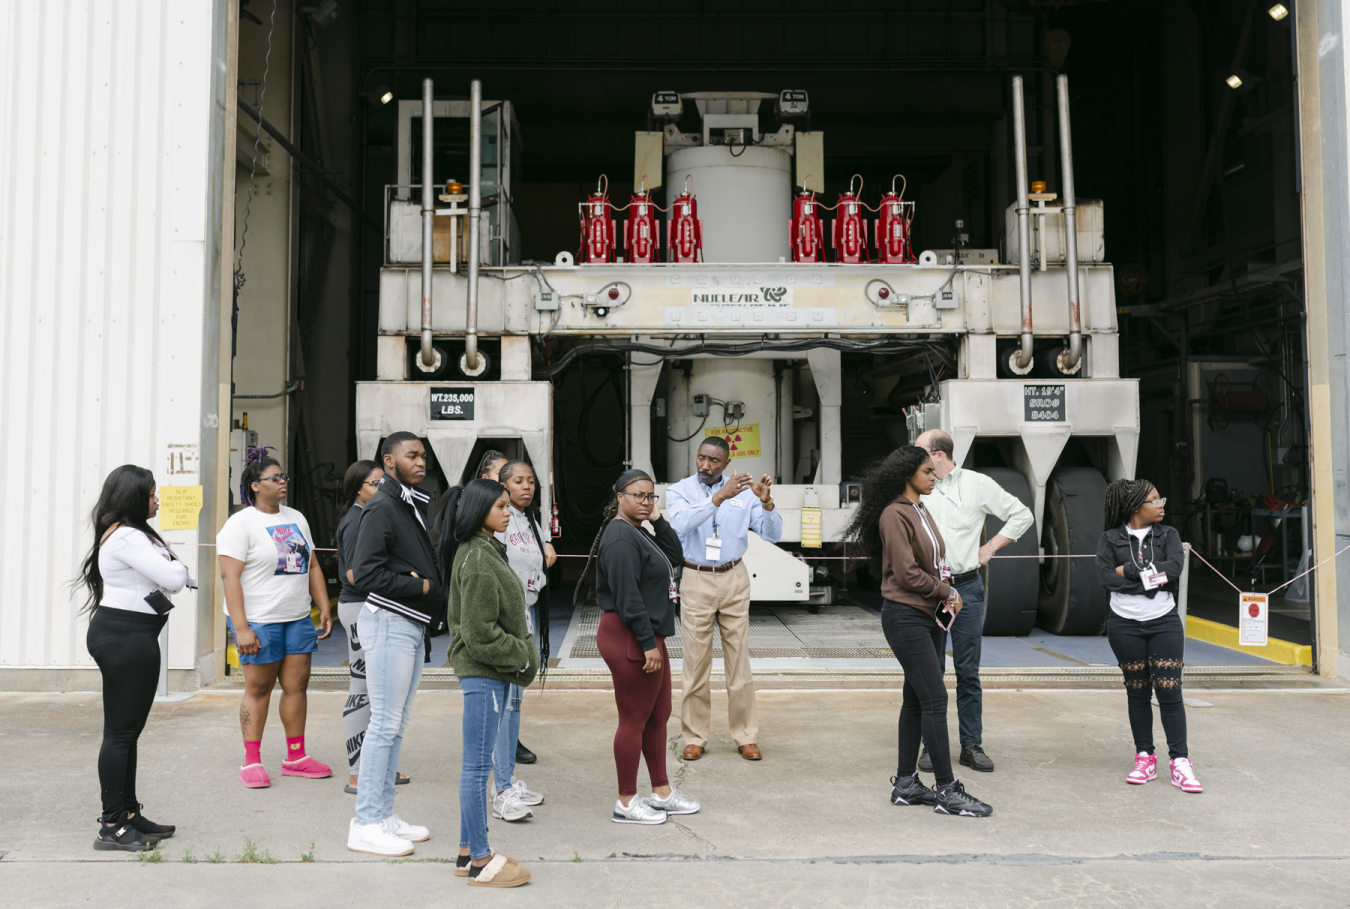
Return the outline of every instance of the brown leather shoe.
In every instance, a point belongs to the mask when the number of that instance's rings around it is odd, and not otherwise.
[[[686,761],[697,761],[702,757],[704,750],[703,746],[691,744],[686,746],[682,755],[682,759]]]
[[[756,744],[746,744],[739,747],[740,754],[745,760],[754,761],[762,760],[762,755]]]

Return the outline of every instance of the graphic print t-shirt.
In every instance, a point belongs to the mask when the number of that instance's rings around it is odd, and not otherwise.
[[[266,514],[251,506],[231,515],[217,536],[217,554],[245,562],[241,577],[246,618],[249,623],[282,623],[308,617],[311,606],[308,575],[312,556],[309,525],[301,512],[282,505],[278,514]]]

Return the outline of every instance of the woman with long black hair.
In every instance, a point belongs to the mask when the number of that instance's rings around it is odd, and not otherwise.
[[[887,641],[904,670],[903,700],[898,725],[898,764],[890,801],[896,805],[933,805],[936,813],[985,818],[992,813],[991,807],[968,794],[952,772],[946,712],[948,700],[942,669],[947,630],[963,605],[952,583],[943,540],[920,498],[932,494],[936,481],[934,466],[926,450],[906,445],[873,466],[863,478],[862,499],[847,532],[880,572],[883,598],[882,625]],[[936,792],[921,783],[916,768],[921,742],[927,743],[936,780]]]
[[[505,546],[508,563],[524,586],[526,619],[539,651],[540,677],[544,677],[549,656],[547,570],[556,562],[556,555],[540,524],[536,477],[528,461],[507,461],[499,470],[498,480],[508,491],[510,498],[510,521],[506,530],[496,534],[496,539]],[[516,763],[521,758],[520,727],[524,688],[512,685],[493,755],[493,772],[497,795],[494,801],[494,815],[500,817],[508,789],[514,791],[521,805],[535,808],[544,802],[544,796],[528,789],[524,781],[514,778]],[[528,763],[534,763],[536,756],[524,748]]]
[[[636,468],[622,473],[612,487],[590,555],[597,565],[596,601],[603,613],[597,633],[597,646],[612,674],[619,721],[613,745],[618,781],[618,795],[611,818],[616,823],[656,825],[666,822],[668,815],[696,814],[702,806],[671,786],[666,773],[667,723],[672,710],[671,673],[665,639],[674,633],[676,586],[673,567],[683,562],[681,538],[660,511],[651,476]],[[637,798],[637,777],[640,758],[645,758],[652,789],[650,798]],[[656,536],[643,529],[643,522],[650,522]],[[577,593],[585,588],[579,579]]]
[[[1127,783],[1142,785],[1157,778],[1150,691],[1157,697],[1162,723],[1168,742],[1172,785],[1190,794],[1203,792],[1188,756],[1186,721],[1182,690],[1185,636],[1175,599],[1184,562],[1184,551],[1178,530],[1163,523],[1165,500],[1148,480],[1116,480],[1106,487],[1104,525],[1096,560],[1099,579],[1110,595],[1107,628],[1108,640],[1124,674],[1129,719],[1136,753],[1133,769],[1127,774]]]
[[[101,851],[142,851],[162,839],[173,836],[176,827],[152,823],[143,816],[136,789],[137,742],[151,709],[160,672],[161,653],[158,639],[172,604],[167,596],[192,583],[185,565],[178,561],[148,521],[158,513],[157,485],[150,470],[133,465],[123,465],[109,473],[92,516],[94,542],[76,583],[88,590],[88,608],[92,613],[86,639],[87,648],[100,670],[103,682],[104,729],[98,764],[102,803],[101,821],[94,848]]]
[[[342,722],[349,766],[349,782],[343,789],[347,794],[357,795],[362,745],[370,720],[371,712],[365,668],[365,650],[360,640],[359,620],[366,602],[366,595],[354,583],[353,567],[360,516],[364,505],[376,492],[385,473],[378,463],[371,460],[358,460],[347,469],[343,482],[345,502],[335,534],[341,589],[337,606],[338,617],[346,634],[349,654],[349,695],[343,711]],[[400,773],[396,777],[395,784],[408,784],[410,778]]]
[[[538,673],[539,657],[526,620],[523,584],[507,562],[506,547],[494,537],[510,524],[510,496],[500,483],[476,478],[447,506],[453,527],[451,541],[442,540],[443,554],[451,560],[447,614],[450,636],[449,660],[459,680],[463,696],[463,748],[459,793],[461,817],[460,852],[455,872],[475,886],[512,887],[527,883],[531,874],[506,856],[494,855],[488,841],[486,786],[498,733],[511,686],[528,687]],[[524,812],[513,819],[532,816],[515,798],[507,798],[509,813]]]

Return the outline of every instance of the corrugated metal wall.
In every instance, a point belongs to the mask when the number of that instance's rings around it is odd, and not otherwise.
[[[210,0],[0,0],[0,449],[4,454],[4,521],[0,525],[0,560],[7,578],[0,586],[0,669],[92,667],[84,645],[84,621],[68,585],[92,541],[88,517],[108,471],[128,461],[153,469],[160,485],[201,485],[198,472],[201,417],[213,4]],[[195,668],[195,602],[186,591],[171,616],[169,656],[171,668]],[[197,532],[165,533],[174,543],[195,544]],[[196,574],[196,550],[179,549]]]

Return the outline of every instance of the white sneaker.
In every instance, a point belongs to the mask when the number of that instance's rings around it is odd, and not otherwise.
[[[634,796],[628,806],[624,806],[621,800],[616,800],[612,820],[616,823],[655,825],[663,824],[667,819],[667,812],[652,807],[646,800]]]
[[[685,815],[697,813],[702,806],[699,802],[688,798],[677,788],[673,787],[668,797],[662,798],[653,793],[646,801],[654,809],[664,812],[669,815]]]
[[[410,824],[403,820],[396,814],[381,821],[386,831],[396,836],[414,843],[424,842],[430,838],[429,828],[423,826]]]
[[[511,788],[517,795],[522,805],[533,807],[544,803],[545,798],[542,794],[529,790],[523,780],[514,777]]]
[[[493,817],[510,822],[520,821],[531,818],[533,813],[522,803],[516,790],[511,788],[497,794],[493,800]]]
[[[357,824],[356,820],[352,819],[349,828],[348,849],[353,851],[391,857],[410,855],[414,850],[412,843],[387,831],[385,821],[364,825]]]

